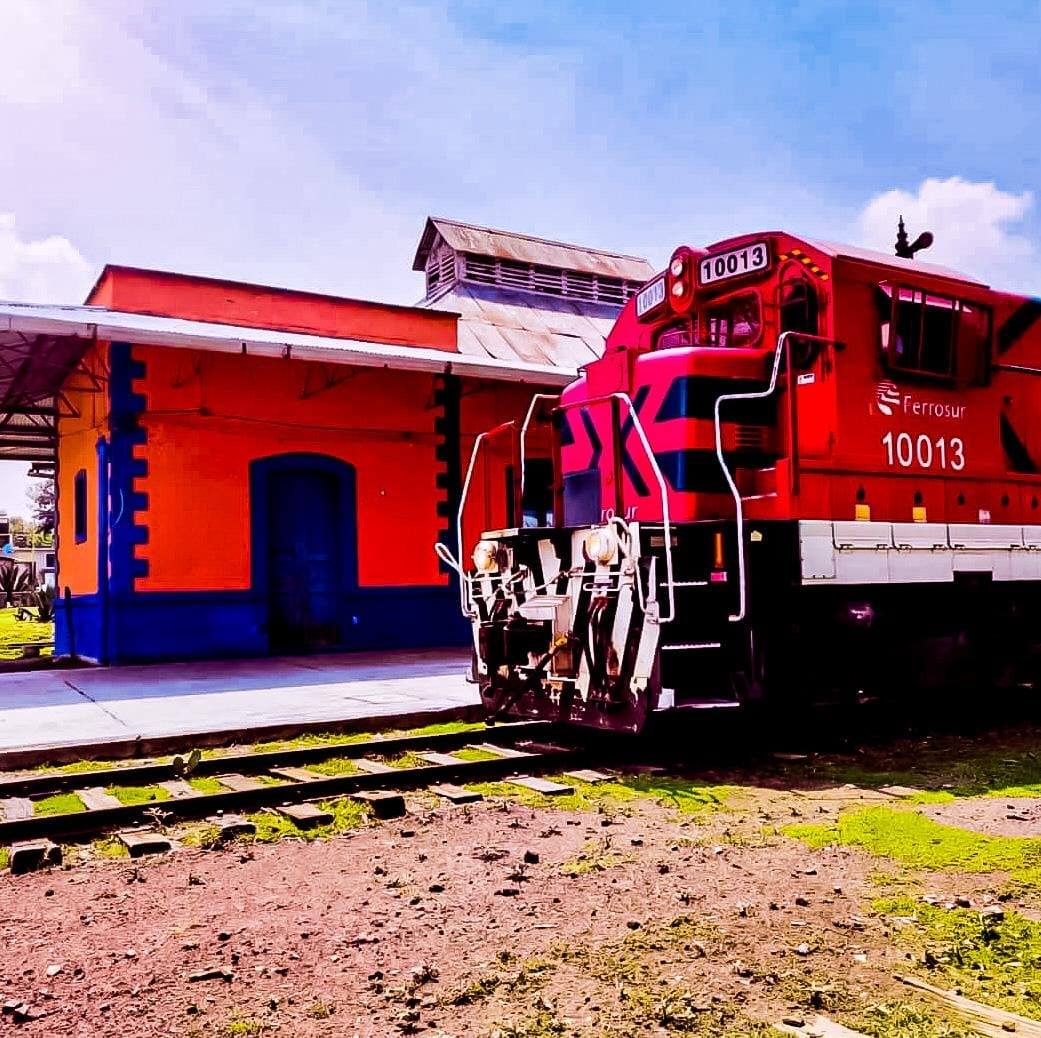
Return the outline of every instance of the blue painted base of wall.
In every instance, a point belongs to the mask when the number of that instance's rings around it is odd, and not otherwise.
[[[251,592],[140,592],[110,597],[105,611],[99,595],[79,596],[57,603],[55,643],[57,655],[71,654],[111,664],[258,656],[269,655],[266,599]],[[343,597],[346,637],[340,651],[443,647],[470,644],[470,628],[459,612],[457,593],[450,587],[359,588]]]

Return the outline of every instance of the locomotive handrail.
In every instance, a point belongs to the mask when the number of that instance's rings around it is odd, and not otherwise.
[[[765,389],[746,393],[724,394],[716,399],[714,409],[714,423],[716,456],[735,503],[736,523],[739,603],[737,612],[728,616],[729,622],[739,622],[745,619],[747,611],[746,561],[745,557],[743,500],[732,474],[726,463],[723,447],[721,415],[721,406],[724,402],[765,399],[773,394],[777,386],[782,356],[788,354],[789,393],[795,391],[791,381],[792,369],[789,342],[792,337],[829,344],[834,341],[826,337],[793,331],[784,331],[779,336],[775,350],[770,380]]]
[[[462,559],[463,547],[463,517],[473,475],[482,445],[488,439],[516,426],[516,420],[510,420],[479,434],[475,440],[460,497],[460,502],[456,518],[457,549],[461,555],[456,567],[460,577],[460,604],[462,615],[468,618],[473,615],[469,595],[469,584],[471,579],[465,570]],[[438,550],[439,557],[445,557]]]
[[[523,422],[520,433],[519,452],[519,489],[521,504],[523,508],[526,474],[525,470],[526,456],[526,439],[529,427],[533,419],[536,407],[539,402],[551,400],[560,401],[560,394],[551,394],[539,393],[534,394]]]
[[[660,624],[670,623],[675,617],[675,597],[673,573],[671,527],[667,487],[656,457],[651,448],[639,417],[629,396],[623,392],[615,392],[561,404],[555,409],[562,412],[577,407],[583,407],[610,401],[617,401],[625,405],[643,449],[652,469],[661,496],[666,568],[666,586],[668,594],[669,612],[667,617],[659,616],[658,620]],[[620,446],[617,425],[612,425],[613,445],[616,456]],[[637,573],[637,584],[640,577]]]

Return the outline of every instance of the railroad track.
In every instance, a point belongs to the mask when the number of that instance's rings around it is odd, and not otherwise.
[[[505,778],[549,794],[567,789],[537,778],[538,772],[578,767],[588,750],[576,743],[574,731],[563,735],[546,723],[534,722],[503,725],[480,731],[382,738],[359,742],[209,757],[199,760],[188,776],[172,763],[153,763],[72,773],[59,772],[0,779],[0,846],[10,845],[32,859],[54,853],[48,841],[91,836],[117,830],[133,856],[169,848],[169,842],[156,827],[158,811],[163,822],[209,818],[229,834],[250,831],[243,813],[266,808],[279,812],[303,828],[333,820],[317,803],[349,795],[368,802],[379,817],[403,813],[402,792],[427,787],[449,800],[475,799],[461,784]],[[141,787],[162,787],[170,798],[141,803],[123,803],[118,796],[120,790]],[[37,814],[37,803],[61,793],[74,795],[70,810]],[[334,760],[345,762],[346,774],[324,774],[307,767]],[[192,786],[190,778],[216,779],[220,791],[204,792]],[[482,759],[468,760],[453,755],[460,750],[480,750]],[[409,766],[395,766],[386,762],[405,753],[410,756]]]

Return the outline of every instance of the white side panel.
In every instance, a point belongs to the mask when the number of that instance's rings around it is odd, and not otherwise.
[[[836,576],[835,557],[832,527],[832,523],[817,521],[800,522],[801,573],[805,583],[834,581]]]
[[[1041,580],[1041,526],[1007,526],[963,524],[800,521],[801,582],[808,585],[832,584],[931,583],[953,582],[956,574],[975,573],[989,574],[994,581]]]

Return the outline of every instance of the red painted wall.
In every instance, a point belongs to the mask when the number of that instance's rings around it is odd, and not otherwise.
[[[337,337],[427,347],[457,353],[456,314],[415,307],[398,306],[166,272],[108,265],[86,300],[88,304],[105,306],[121,311]]]
[[[135,490],[147,493],[149,508],[136,517],[148,530],[148,543],[136,546],[136,557],[149,560],[149,574],[135,581],[137,590],[230,590],[250,587],[250,528],[249,465],[252,460],[290,452],[313,452],[341,459],[355,466],[357,485],[358,574],[361,586],[443,584],[432,548],[441,525],[436,506],[445,494],[436,487],[434,376],[418,373],[322,366],[300,361],[140,347],[133,354],[146,365],[146,374],[134,386],[148,401],[141,422],[148,439],[134,454],[148,461],[148,476],[135,480]]]

